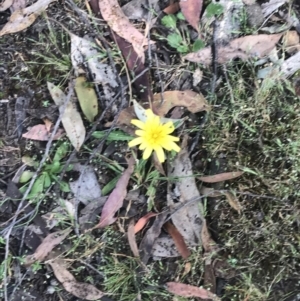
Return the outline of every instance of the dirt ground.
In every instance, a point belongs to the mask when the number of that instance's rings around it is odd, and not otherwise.
[[[299,220],[300,131],[299,78],[297,72],[288,78],[280,79],[273,74],[263,79],[257,77],[258,66],[254,60],[235,59],[227,64],[212,64],[207,66],[182,60],[183,53],[169,45],[166,37],[169,32],[159,17],[149,33],[156,44],[146,56],[145,66],[149,67],[141,78],[134,79],[141,70],[135,69],[136,74],[128,67],[108,26],[87,8],[96,11],[93,5],[87,7],[83,2],[65,0],[51,3],[30,27],[17,33],[0,36],[0,286],[0,298],[6,301],[35,300],[52,301],[105,300],[109,301],[144,300],[202,300],[206,298],[177,296],[166,289],[166,282],[178,282],[209,289],[222,300],[253,301],[259,300],[290,301],[300,300],[300,251]],[[112,123],[116,117],[131,104],[131,95],[144,105],[150,95],[166,91],[187,91],[202,93],[211,109],[195,113],[178,107],[165,117],[186,118],[183,127],[177,130],[180,137],[188,136],[186,148],[197,187],[202,196],[208,188],[221,193],[208,195],[200,201],[211,237],[218,247],[208,252],[202,244],[191,247],[189,257],[175,256],[156,258],[151,255],[146,263],[132,253],[127,231],[131,220],[136,222],[150,211],[160,214],[168,209],[167,198],[177,191],[170,184],[170,169],[167,163],[159,165],[150,160],[138,165],[130,177],[124,202],[117,212],[118,220],[106,228],[92,229],[99,221],[103,205],[127,166],[129,150],[127,136],[133,132],[129,125]],[[59,86],[66,95],[72,90],[70,84],[76,77],[71,58],[71,33],[80,37],[88,37],[97,40],[102,63],[112,68],[105,71],[108,79],[115,78],[116,86],[95,85],[99,109],[94,123],[82,118],[88,137],[78,152],[72,146],[67,135],[52,143],[21,137],[31,128],[48,120],[54,125],[59,117],[59,108],[55,104],[47,87],[47,81]],[[48,260],[55,258],[64,259],[70,272],[78,282],[87,283],[105,294],[101,299],[80,298],[65,287],[46,259],[26,265],[26,256],[34,253],[44,238],[52,232],[70,229],[63,243],[47,253]],[[77,164],[90,164],[102,193],[84,221],[80,220],[85,213],[86,203],[77,203],[77,218],[70,218],[61,200],[67,200],[73,206],[74,195],[67,186],[80,178],[80,172],[73,167]],[[45,162],[35,177],[51,174],[57,179],[37,193],[43,196],[38,200],[30,194],[19,206],[29,182],[20,183],[20,177],[25,170],[34,174],[43,158]],[[259,33],[261,29],[249,24],[246,8],[238,37]],[[243,172],[241,176],[211,183],[200,178],[239,170]],[[62,145],[68,145],[57,172],[53,172],[53,164],[56,151]],[[300,16],[299,4],[295,1],[286,5],[283,10],[296,18]],[[108,130],[124,130],[124,140],[98,136]],[[141,246],[147,231],[155,223],[153,217],[144,229],[135,235],[136,243]],[[213,25],[202,28],[203,39],[210,45],[212,39]],[[190,44],[197,32],[180,19],[180,28],[190,33]],[[0,11],[0,30],[7,23],[11,10]],[[282,58],[294,55],[284,51],[281,40],[277,44],[277,54]],[[93,82],[91,69],[82,64],[89,83]],[[143,21],[132,21],[139,30],[145,30]],[[195,74],[201,70],[202,79],[195,84]],[[162,10],[170,4],[168,0],[158,3]],[[169,233],[166,224],[158,229],[165,235]],[[76,109],[84,116],[74,95]],[[139,90],[133,82],[139,82],[144,88]],[[274,18],[272,25],[283,22]],[[204,1],[205,8],[212,1]],[[161,165],[167,173],[161,174]],[[289,30],[296,30],[292,24]],[[119,1],[123,5],[128,1]]]

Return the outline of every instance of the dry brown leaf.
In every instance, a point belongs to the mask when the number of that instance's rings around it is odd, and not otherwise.
[[[65,268],[64,263],[62,260],[58,259],[48,262],[52,268],[55,275],[59,282],[61,282],[66,291],[79,298],[86,300],[97,300],[103,297],[104,293],[99,290],[94,286],[90,284],[77,282],[73,275]]]
[[[229,192],[221,192],[225,195],[228,202],[230,206],[234,209],[240,214],[242,209],[242,206],[237,198],[233,193]]]
[[[230,180],[236,178],[240,176],[245,172],[242,171],[238,171],[234,172],[228,172],[217,174],[216,175],[199,177],[197,178],[203,182],[208,183],[215,183],[222,182],[228,180]]]
[[[5,25],[0,32],[0,36],[2,36],[6,34],[15,33],[23,30],[30,26],[36,19],[47,7],[50,3],[54,1],[55,0],[38,0],[37,2],[30,6],[20,10],[18,10],[12,13],[9,20]]]
[[[211,108],[201,93],[197,93],[190,90],[182,91],[176,91],[167,91],[163,93],[164,102],[161,105],[161,95],[159,94],[154,95],[154,100],[152,106],[154,113],[162,117],[168,113],[171,109],[177,106],[180,107],[186,107],[190,112],[194,113],[202,111],[209,111]],[[131,135],[135,134],[135,128],[132,126],[131,121],[132,119],[136,119],[136,117],[133,106],[131,106],[121,111],[117,121],[117,126],[122,126],[122,130]],[[106,127],[110,127],[112,123],[111,122],[105,124]]]
[[[218,249],[216,242],[212,239],[210,234],[207,228],[207,224],[206,220],[204,220],[201,232],[201,238],[203,246],[203,248],[205,252],[210,254],[217,251]]]
[[[43,261],[53,249],[65,239],[72,230],[70,229],[66,229],[68,230],[58,231],[50,234],[45,238],[43,240],[41,244],[39,245],[34,254],[26,256],[25,260],[25,264],[28,265],[32,264],[36,261]]]
[[[53,124],[49,119],[45,117],[44,119],[43,117],[43,121],[45,125],[48,132],[50,132],[53,125]]]
[[[195,113],[202,111],[209,111],[210,107],[203,95],[190,90],[183,91],[179,91],[175,90],[176,91],[164,91],[163,96],[164,101],[161,104],[161,94],[154,94],[153,110],[157,115],[162,116],[166,115],[173,107],[180,106],[186,107],[190,112]]]
[[[180,7],[178,2],[171,4],[164,9],[163,10],[164,13],[167,14],[174,14],[179,11]]]
[[[182,236],[175,226],[169,222],[168,222],[163,226],[167,229],[166,230],[171,236],[174,241],[175,245],[177,249],[181,255],[183,259],[187,259],[190,255],[191,253],[186,244]]]
[[[189,24],[198,32],[199,32],[199,25],[200,15],[202,10],[203,2],[202,0],[181,0],[179,3],[181,10],[182,13],[186,19]]]
[[[253,58],[261,58],[269,54],[274,48],[282,36],[282,32],[278,34],[269,35],[265,34],[255,35],[251,35],[239,38],[233,40],[226,46],[219,47],[217,50],[218,52],[217,59],[218,57],[218,63],[223,64],[227,63],[235,58],[239,58],[244,61]],[[207,47],[196,52],[187,54],[184,58],[189,61],[197,63],[201,63],[207,66],[211,64],[212,57],[211,52],[211,47]]]
[[[1,3],[0,4],[0,12],[7,10],[12,4],[14,0],[5,0]]]
[[[300,50],[300,41],[299,34],[296,32],[298,31],[287,31],[283,38],[283,43],[288,53],[292,53],[297,52]]]
[[[144,228],[144,227],[147,223],[151,217],[153,217],[157,215],[157,213],[151,212],[150,212],[145,215],[146,216],[141,217],[135,225],[134,227],[134,231],[135,235],[137,233]]]
[[[135,230],[134,219],[131,219],[129,223],[128,228],[127,234],[128,240],[131,250],[133,253],[135,257],[139,257],[139,252],[135,237]]]
[[[142,62],[144,62],[144,46],[148,45],[148,41],[129,21],[121,9],[117,0],[99,0],[99,5],[102,17],[108,24],[111,29],[120,36],[132,44],[133,47],[138,56],[141,58]]]
[[[166,282],[166,287],[168,291],[179,296],[186,297],[198,297],[204,299],[210,299],[216,301],[221,299],[216,296],[216,295],[205,289],[194,286],[176,282]]]
[[[130,177],[134,170],[134,167],[135,161],[133,157],[131,157],[126,161],[128,162],[128,166],[127,168],[119,179],[116,185],[116,186],[112,192],[109,196],[103,208],[99,224],[95,227],[98,228],[102,228],[111,224],[115,222],[117,220],[114,216],[116,212],[120,209],[126,196],[127,192],[127,187]]]
[[[182,275],[182,279],[184,277],[189,273],[190,273],[191,269],[192,269],[191,262],[186,262],[184,266],[184,270]]]
[[[48,130],[47,125],[43,124],[39,124],[34,126],[26,133],[22,134],[22,137],[28,139],[42,141],[48,141],[51,135],[51,134]],[[60,139],[64,132],[63,129],[58,129],[58,130],[53,138],[53,140],[57,140]]]

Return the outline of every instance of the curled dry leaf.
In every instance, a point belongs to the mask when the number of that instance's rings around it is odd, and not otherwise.
[[[128,183],[132,173],[133,174],[135,161],[133,157],[131,157],[126,161],[128,162],[128,166],[127,168],[119,179],[116,185],[116,186],[108,198],[103,208],[99,224],[95,227],[98,228],[102,228],[111,224],[115,222],[117,220],[114,216],[116,212],[120,209],[126,196]]]
[[[212,255],[212,253],[217,251],[218,249],[218,247],[215,241],[212,239],[207,227],[207,223],[206,220],[204,220],[201,232],[201,238],[203,246],[204,251],[209,254]]]
[[[199,177],[197,178],[203,182],[208,183],[213,183],[222,182],[228,180],[230,180],[236,178],[240,176],[245,172],[242,171],[238,171],[234,172],[229,172],[221,173],[216,175]]]
[[[217,301],[221,300],[216,295],[205,289],[194,286],[176,282],[166,282],[166,287],[168,291],[179,296],[186,297],[198,297],[204,299],[208,299],[216,301]]]
[[[270,35],[265,34],[255,35],[251,35],[239,38],[233,40],[226,46],[222,46],[217,49],[218,53],[217,57],[218,59],[218,63],[223,64],[227,63],[235,58],[239,58],[244,61],[253,58],[261,58],[268,55],[274,48],[278,42],[282,35],[282,33]],[[210,65],[212,60],[211,47],[207,47],[196,52],[187,54],[184,58],[189,61],[197,63],[201,63],[207,66]]]
[[[283,38],[283,43],[285,47],[287,52],[291,54],[292,53],[294,53],[300,51],[300,39],[299,35],[297,31],[292,31],[293,30],[286,32],[286,33]]]
[[[154,95],[154,100],[152,104],[153,112],[162,117],[168,113],[171,109],[177,106],[186,107],[190,112],[194,113],[206,110],[208,112],[211,108],[201,93],[196,93],[190,90],[182,91],[167,91],[163,93],[164,100],[161,104],[161,94]],[[136,110],[141,119],[144,114],[145,110],[142,105],[134,101],[135,106],[129,107],[121,111],[117,121],[117,125],[122,127],[122,129],[132,136],[136,130],[131,125],[131,120],[137,117],[135,113]],[[112,123],[108,123],[104,125],[109,128]],[[168,119],[163,119],[163,122],[167,122]]]
[[[198,32],[199,32],[199,22],[203,4],[203,0],[181,0],[179,3],[182,13],[186,19],[189,24]]]
[[[59,282],[61,282],[66,291],[79,298],[86,300],[97,300],[103,297],[104,293],[99,290],[94,286],[90,284],[77,282],[74,276],[67,270],[63,261],[59,259],[58,259],[48,262],[52,268],[55,275]]]
[[[53,83],[48,82],[47,85],[52,98],[57,106],[59,107],[59,111],[62,116],[61,120],[67,135],[70,141],[76,150],[79,151],[80,148],[84,141],[86,132],[82,119],[79,113],[73,103],[69,101],[65,108],[65,103],[67,99],[66,95],[59,88],[52,84]]]
[[[187,108],[190,112],[195,113],[202,111],[209,111],[211,108],[204,97],[201,93],[197,93],[191,90],[181,91],[173,90],[175,91],[164,91],[163,96],[164,101],[161,104],[161,94],[154,94],[153,110],[157,115],[162,116],[166,115],[171,109],[177,106],[182,106]]]
[[[7,22],[0,32],[0,36],[2,36],[6,34],[15,33],[25,29],[29,27],[36,19],[47,7],[50,3],[54,1],[55,0],[39,0],[30,6],[20,10],[14,11],[10,17],[9,21]]]
[[[102,17],[108,24],[111,29],[121,37],[130,43],[131,43],[135,51],[144,63],[144,48],[148,43],[147,39],[130,23],[128,19],[123,12],[120,7],[117,0],[99,0],[99,5]]]
[[[175,245],[177,249],[181,255],[183,259],[187,259],[190,255],[191,253],[186,244],[182,236],[175,226],[169,222],[167,222],[164,226],[167,231],[171,236],[174,241]]]
[[[228,202],[230,206],[234,209],[240,214],[242,209],[242,206],[239,201],[237,197],[232,193],[228,191],[226,192],[221,192],[225,195]]]
[[[45,124],[39,124],[35,126],[34,126],[26,133],[22,134],[22,137],[28,139],[42,141],[48,141],[51,135]],[[62,129],[58,129],[58,130],[53,139],[54,140],[56,140],[60,139],[64,132]]]
[[[153,217],[157,215],[157,213],[151,212],[150,212],[145,215],[146,216],[141,217],[135,225],[134,227],[134,231],[135,235],[137,233],[144,228],[144,227],[147,223],[151,217]]]
[[[50,234],[45,238],[44,239],[40,245],[39,245],[34,254],[30,255],[28,255],[25,259],[25,265],[29,265],[35,262],[36,261],[43,261],[53,249],[65,239],[72,230],[70,229],[66,229],[68,230],[58,231]]]
[[[131,219],[129,223],[127,234],[128,240],[131,250],[133,253],[135,257],[139,257],[139,252],[135,237],[135,230],[134,219]]]

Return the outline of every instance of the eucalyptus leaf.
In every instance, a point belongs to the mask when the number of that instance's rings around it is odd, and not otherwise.
[[[135,138],[131,136],[122,131],[118,130],[110,132],[108,136],[106,131],[97,131],[92,134],[92,136],[98,139],[100,139],[104,138],[107,134],[107,138],[105,139],[109,142],[114,141],[129,141]]]
[[[81,76],[75,79],[75,89],[80,106],[85,116],[88,120],[88,121],[93,122],[98,113],[98,102],[96,93],[93,87],[92,83],[87,83],[85,76]]]

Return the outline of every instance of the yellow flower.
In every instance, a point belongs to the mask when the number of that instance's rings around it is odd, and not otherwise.
[[[169,151],[173,150],[179,153],[180,147],[173,141],[179,141],[179,138],[168,134],[172,133],[175,129],[173,124],[171,121],[164,124],[161,123],[159,116],[154,115],[154,114],[149,108],[146,112],[147,120],[144,122],[134,119],[130,122],[141,129],[135,132],[138,137],[129,142],[129,148],[140,144],[139,149],[144,150],[143,155],[143,159],[148,159],[154,150],[155,151],[160,162],[164,162],[165,158],[164,149]]]

